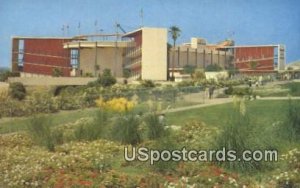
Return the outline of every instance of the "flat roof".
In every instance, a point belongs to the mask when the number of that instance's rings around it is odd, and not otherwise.
[[[140,28],[139,28],[130,32],[123,34],[123,37],[129,36],[135,33],[142,31],[144,29],[167,29],[165,28],[150,27],[142,27]]]
[[[73,37],[46,37],[32,36],[13,36],[10,38],[15,39],[73,39]]]
[[[222,46],[218,48],[242,48],[257,47],[276,47],[280,46],[280,44],[274,45],[276,44],[270,44],[266,45],[246,45],[232,46]]]

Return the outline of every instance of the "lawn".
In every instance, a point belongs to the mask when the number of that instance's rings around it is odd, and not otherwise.
[[[57,113],[52,113],[47,115],[52,119],[51,125],[55,126],[71,122],[74,122],[79,119],[84,117],[88,117],[94,114],[95,112],[95,108],[91,108],[87,109],[70,111],[61,111]],[[19,118],[13,117],[15,118],[4,118],[0,119],[0,134],[3,133],[10,133],[18,131],[23,131],[27,129],[27,126],[26,126],[29,122],[30,118],[28,117],[17,117]]]
[[[245,102],[246,110],[258,140],[271,146],[279,150],[279,155],[287,153],[286,158],[278,163],[269,163],[270,168],[263,166],[262,170],[249,173],[235,172],[212,163],[192,162],[180,163],[173,171],[167,163],[162,163],[155,167],[143,162],[124,162],[123,150],[126,145],[114,140],[98,139],[93,141],[73,140],[56,146],[55,151],[50,152],[37,144],[32,142],[29,134],[1,134],[24,131],[31,118],[5,118],[0,120],[0,150],[0,171],[6,172],[0,175],[0,179],[6,181],[4,185],[16,186],[30,183],[31,186],[44,184],[50,187],[82,187],[92,185],[104,185],[108,187],[136,187],[166,187],[175,183],[179,187],[189,187],[187,185],[198,185],[198,187],[212,187],[219,184],[223,187],[231,187],[237,185],[242,188],[244,184],[250,187],[268,186],[272,187],[282,185],[287,181],[300,185],[298,176],[299,162],[291,163],[291,161],[300,159],[300,151],[293,148],[300,148],[300,143],[291,143],[273,135],[273,125],[286,119],[286,112],[288,108],[288,100],[256,100]],[[166,113],[167,125],[179,125],[183,128],[173,134],[177,147],[185,146],[197,149],[208,147],[212,149],[216,146],[210,144],[215,142],[214,138],[228,123],[234,107],[233,103],[205,107],[178,112]],[[96,108],[82,110],[66,111],[47,115],[52,117],[51,127],[63,125],[64,132],[68,132],[72,129],[64,129],[64,123],[74,127],[74,122],[80,119],[95,116]],[[160,144],[161,140],[145,140],[137,145],[152,148],[154,143]],[[169,144],[164,144],[162,148],[171,149]],[[184,179],[189,177],[189,182]],[[24,160],[30,161],[24,164]],[[166,169],[170,171],[160,171]],[[6,182],[14,182],[11,184]]]
[[[187,122],[192,120],[205,122],[207,125],[216,126],[221,126],[227,123],[230,112],[233,108],[233,103],[227,103],[225,104],[211,106],[195,109],[188,110],[179,112],[175,112],[167,114],[167,118],[168,124],[175,125],[183,125]],[[266,126],[270,125],[275,122],[283,119],[285,112],[287,108],[288,102],[287,100],[276,100],[272,101],[262,100],[256,100],[252,101],[246,101],[246,107],[248,112],[251,119],[256,124],[260,126]]]

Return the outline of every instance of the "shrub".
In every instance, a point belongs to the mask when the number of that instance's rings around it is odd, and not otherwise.
[[[226,152],[230,150],[236,151],[235,157],[242,159],[242,151],[249,150],[253,149],[253,143],[251,143],[252,135],[252,126],[250,126],[250,119],[246,113],[246,109],[244,101],[238,101],[236,107],[231,111],[230,118],[228,122],[224,127],[223,131],[217,136],[216,142],[216,146],[218,150],[222,150],[224,147]],[[259,169],[262,163],[251,161],[247,162],[242,160],[240,161],[228,161],[218,162],[218,164],[223,165],[230,170],[234,170],[240,172],[250,172]]]
[[[52,76],[54,77],[58,77],[63,76],[63,74],[62,69],[58,68],[54,68],[52,71]]]
[[[280,135],[291,142],[300,140],[300,103],[297,101],[293,100],[289,100],[287,113],[286,114],[286,119],[284,123],[281,126],[279,131]]]
[[[152,140],[152,139],[156,139],[161,137],[165,135],[165,130],[164,128],[165,124],[161,118],[155,113],[153,112],[147,115],[146,116],[144,120],[146,124],[147,128],[147,134],[148,138]]]
[[[55,102],[55,101],[51,95],[49,93],[45,92],[35,92],[29,97],[28,98],[28,102],[29,108],[28,109],[30,114],[35,113],[51,113],[56,112],[58,111],[58,107]]]
[[[195,72],[196,66],[192,65],[185,65],[183,68],[183,73],[186,74],[193,74]]]
[[[211,64],[207,66],[206,65],[205,71],[210,72],[215,72],[223,70],[222,69],[222,67],[216,64]]]
[[[50,118],[45,116],[36,116],[32,118],[31,118],[30,122],[27,127],[29,135],[32,137],[33,142],[37,144],[45,147],[50,151],[55,151],[55,145],[60,144],[62,144],[63,140],[63,133],[61,132],[52,132],[50,128],[50,127],[52,124],[52,122]]]
[[[172,150],[179,149],[176,141],[172,132],[168,132],[166,135],[166,136],[159,138],[155,144],[154,148],[159,151],[161,152],[164,150],[168,149],[169,151]],[[164,161],[160,160],[156,162],[151,166],[153,170],[158,172],[165,173],[170,173],[174,172],[179,162],[171,160],[167,161]]]
[[[19,82],[13,82],[15,83],[11,83],[9,86],[10,90],[10,96],[15,99],[22,100],[25,98],[26,94],[26,90],[23,84]]]
[[[125,78],[129,78],[131,74],[131,70],[129,69],[123,69],[123,77]]]
[[[20,73],[18,72],[11,72],[7,70],[5,71],[0,71],[0,81],[3,82],[7,81],[8,77],[19,77],[20,75]]]
[[[134,108],[135,104],[134,102],[130,101],[125,98],[121,97],[122,98],[114,98],[110,100],[106,101],[105,101],[101,98],[100,98],[95,101],[97,106],[104,109],[116,112],[125,112],[130,111]]]
[[[193,75],[192,73],[192,78],[195,80],[204,80],[206,77],[204,71],[201,69],[196,69],[194,73]]]
[[[90,82],[86,85],[89,87],[101,87],[99,86],[105,87],[109,87],[115,84],[116,84],[117,81],[115,77],[113,75],[112,77],[111,70],[109,69],[104,69],[103,74],[100,75],[99,78],[95,81]]]
[[[90,141],[99,139],[104,137],[106,135],[104,134],[108,125],[108,115],[106,111],[102,110],[98,110],[96,113],[95,117],[93,120],[93,121],[83,125],[80,125],[75,129],[74,134],[76,140],[86,140]]]
[[[155,83],[151,80],[143,80],[142,82],[141,80],[141,85],[146,88],[154,88],[155,87]]]
[[[224,90],[224,93],[228,95],[232,95],[243,96],[251,95],[252,94],[252,90],[250,88],[246,87],[235,87],[229,86],[228,88]]]
[[[176,85],[179,87],[185,87],[194,86],[195,85],[195,81],[189,80],[191,81],[185,80],[180,82]]]
[[[100,85],[104,87],[108,87],[114,85],[116,82],[116,78],[111,75],[111,71],[109,69],[105,69],[103,72],[103,74],[99,77],[97,81]]]
[[[112,136],[115,140],[119,141],[124,144],[128,144],[135,145],[141,142],[141,134],[139,129],[140,121],[139,117],[132,113],[121,116],[119,116],[114,123],[114,124],[111,134],[112,132]]]

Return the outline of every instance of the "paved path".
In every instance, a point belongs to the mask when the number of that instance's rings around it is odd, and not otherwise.
[[[222,104],[229,103],[233,101],[233,98],[229,97],[231,98],[221,98],[205,99],[205,103],[201,104],[194,105],[190,106],[174,108],[172,109],[164,110],[163,113],[169,113],[182,111],[199,108],[210,106],[212,106]],[[300,100],[300,97],[264,97],[262,98],[257,98],[257,100],[286,100],[293,99]]]
[[[291,99],[294,100],[292,99],[299,100],[300,98],[300,97],[259,97],[261,98],[257,98],[257,100],[287,100]]]
[[[205,99],[205,103],[201,104],[194,105],[190,106],[174,108],[172,109],[164,110],[163,113],[170,113],[175,112],[188,110],[193,109],[209,106],[217,105],[222,104],[229,103],[233,101],[233,98],[216,98],[212,99]]]

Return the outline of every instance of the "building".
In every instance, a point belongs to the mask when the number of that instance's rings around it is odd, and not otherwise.
[[[70,51],[63,48],[63,43],[74,40],[71,38],[44,37],[12,37],[12,72],[20,72],[22,76],[35,76],[46,75],[51,76],[55,68],[61,71],[62,76],[70,76],[71,67],[70,62]]]
[[[234,42],[231,40],[226,40],[221,42],[217,44],[208,44],[206,40],[202,38],[191,38],[191,42],[182,44],[175,47],[176,48],[172,47],[169,51],[169,72],[171,77],[173,71],[176,75],[181,74],[186,66],[192,66],[198,68],[204,69],[210,65],[217,65],[226,69],[230,66],[233,60],[233,50],[229,48],[222,48],[224,47],[233,46]]]
[[[103,69],[110,69],[113,75],[117,77],[123,77],[123,69],[124,59],[123,57],[127,48],[132,45],[132,41],[126,40],[121,41],[121,35],[117,34],[103,34],[101,35],[86,35],[78,36],[73,38],[74,40],[63,44],[63,48],[70,51],[69,52],[71,55],[71,62],[73,69],[71,76],[97,76],[102,73]]]
[[[123,38],[130,38],[133,43],[126,51],[124,59],[125,61],[124,68],[129,70],[131,74],[131,77],[136,78],[155,80],[167,80],[167,29],[161,28],[145,28],[145,27],[123,35]]]
[[[186,66],[192,66],[196,68],[206,69],[210,65],[217,65],[221,67],[225,70],[228,70],[230,68],[235,68],[239,73],[244,74],[260,74],[273,73],[284,70],[285,64],[285,45],[251,45],[243,46],[245,45],[238,46],[234,44],[234,41],[230,40],[226,40],[216,44],[208,44],[205,39],[201,38],[191,38],[191,42],[182,44],[177,46],[169,51],[169,72],[171,77],[173,71],[175,75],[179,75],[183,73]]]
[[[98,76],[105,69],[110,69],[113,75],[117,77],[123,77],[123,73],[125,69],[130,72],[129,78],[136,79],[167,80],[167,29],[161,28],[150,28],[144,27],[137,30],[123,34],[107,34],[85,35],[77,36],[70,38],[48,38],[26,37],[13,37],[12,58],[12,70],[15,72],[21,72],[21,76],[51,76],[56,69],[62,72],[61,76]]]
[[[273,73],[279,71],[281,71],[285,69],[285,46],[283,45],[251,45],[253,46],[247,45],[249,46],[237,46],[227,47],[233,49],[234,53],[234,63],[235,67],[239,70],[240,73],[247,74]]]
[[[106,69],[110,69],[113,75],[119,78],[123,77],[125,72],[128,79],[145,79],[165,81],[169,77],[183,75],[186,67],[206,69],[212,65],[220,67],[226,70],[236,68],[240,74],[259,74],[272,73],[283,70],[285,65],[285,45],[255,45],[239,46],[235,45],[233,40],[225,40],[216,44],[211,44],[202,38],[191,38],[191,41],[174,47],[167,48],[167,28],[155,28],[143,27],[136,30],[126,33],[84,35],[72,37],[12,37],[12,71],[21,73],[21,76],[52,76],[59,71],[59,76],[70,77],[80,77],[85,76],[92,77],[96,77]]]

